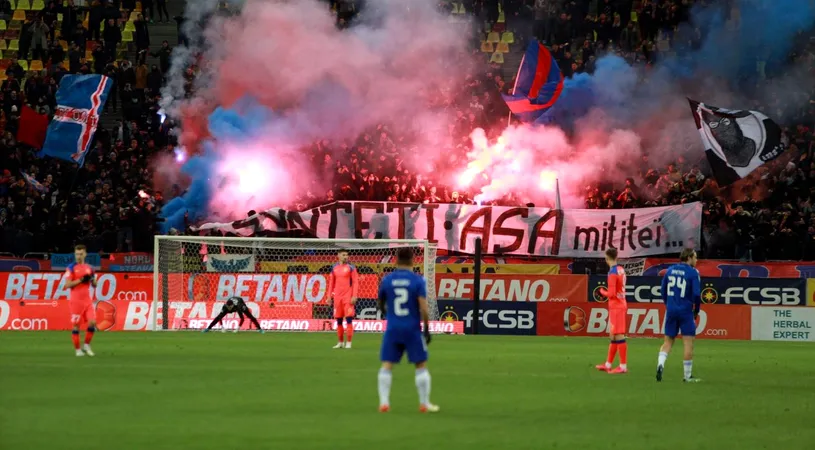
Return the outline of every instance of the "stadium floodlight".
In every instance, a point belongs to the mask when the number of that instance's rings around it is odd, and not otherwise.
[[[151,330],[186,329],[203,329],[217,315],[225,301],[234,296],[243,298],[264,329],[308,330],[331,330],[333,325],[333,310],[329,304],[329,274],[341,250],[348,251],[349,261],[358,269],[359,281],[356,314],[358,319],[381,319],[376,306],[379,281],[395,267],[397,249],[407,247],[413,249],[415,260],[414,270],[426,278],[431,320],[438,320],[439,314],[435,292],[435,272],[436,246],[424,240],[364,240],[175,236],[156,236],[154,251],[153,302]],[[234,329],[238,328],[238,317],[223,320],[223,328]]]

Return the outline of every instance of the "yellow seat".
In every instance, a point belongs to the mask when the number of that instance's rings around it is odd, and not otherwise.
[[[57,16],[58,22],[60,22],[60,24],[63,20],[63,15],[62,13],[58,13]]]
[[[23,10],[32,10],[31,5],[29,0],[18,0],[16,9]]]
[[[7,29],[7,24],[5,20],[0,20],[0,31],[3,31]]]
[[[503,42],[499,42],[496,47],[495,52],[502,53],[509,53],[509,44]]]
[[[636,11],[631,11],[630,17],[630,21],[636,23],[638,22],[638,15]]]
[[[40,60],[32,60],[29,69],[31,71],[41,71],[44,69],[43,62]]]
[[[500,36],[498,32],[493,31],[488,33],[486,41],[493,44],[500,42]]]
[[[128,31],[132,32],[136,31],[134,22],[130,21],[126,22],[126,23],[123,31]]]
[[[36,11],[40,11],[46,8],[43,0],[33,0],[31,7],[32,10]]]
[[[21,21],[13,20],[8,24],[8,29],[11,30],[21,30],[22,26],[22,22]]]
[[[497,23],[506,23],[505,14],[503,11],[501,11],[498,18]]]
[[[12,20],[17,21],[24,22],[26,19],[26,15],[24,10],[18,9],[14,11],[12,18]]]
[[[463,4],[461,3],[453,3],[452,14],[464,14],[465,10]]]
[[[141,12],[142,10],[142,3],[139,1],[137,1],[136,4],[135,11]]]
[[[486,53],[493,53],[495,50],[493,44],[487,41],[482,41],[481,44],[481,52]]]
[[[504,62],[504,58],[502,53],[494,52],[496,53],[493,53],[490,59],[490,63],[501,64],[505,63]]]
[[[123,31],[122,34],[122,42],[133,42],[133,32],[131,31]]]
[[[514,39],[514,33],[510,31],[505,31],[501,36],[501,42],[508,44],[512,44],[515,42]]]
[[[0,81],[4,81],[7,80],[7,76],[5,72],[6,71],[2,71],[1,73],[0,71]]]
[[[8,50],[19,51],[19,41],[18,39],[14,39],[10,41],[8,45]]]
[[[17,9],[16,2],[17,4],[16,0],[10,0],[11,9],[13,10]]]
[[[24,71],[28,71],[29,70],[28,65],[28,61],[26,60],[18,60],[18,64],[21,66]]]
[[[8,49],[6,41],[4,39],[0,39],[0,50],[4,50]]]
[[[64,51],[68,51],[69,50],[69,46],[67,41],[65,40],[59,40],[59,43],[62,48]]]

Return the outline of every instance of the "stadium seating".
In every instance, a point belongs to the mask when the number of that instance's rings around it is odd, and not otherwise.
[[[40,11],[44,9],[45,9],[45,4],[43,0],[33,0],[32,4],[31,5],[31,9],[34,11]]]
[[[28,0],[18,0],[16,7],[17,10],[30,10],[32,9],[31,4]]]
[[[32,60],[30,63],[30,68],[29,66],[28,70],[33,71],[41,71],[44,69],[43,62],[40,60]]]

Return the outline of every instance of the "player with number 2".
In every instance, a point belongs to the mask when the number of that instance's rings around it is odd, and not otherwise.
[[[382,342],[380,359],[382,363],[378,376],[379,408],[380,412],[388,412],[390,408],[390,393],[393,365],[399,363],[406,352],[411,363],[415,365],[415,383],[419,397],[419,409],[422,413],[439,411],[439,407],[430,402],[431,378],[427,367],[428,353],[427,346],[431,339],[429,331],[429,312],[426,297],[426,283],[423,277],[413,272],[413,251],[409,248],[400,248],[397,253],[397,265],[396,270],[384,277],[379,286],[378,302],[380,310],[386,315],[387,325]],[[421,327],[424,323],[424,335]]]
[[[605,259],[610,269],[608,276],[608,288],[599,290],[601,294],[608,299],[608,319],[610,342],[606,363],[595,366],[598,370],[614,374],[622,374],[627,373],[627,345],[626,341],[627,319],[627,304],[625,288],[626,282],[626,275],[623,267],[617,263],[618,252],[616,248],[608,248],[605,253]],[[617,353],[619,353],[620,363],[618,367],[611,369]]]
[[[665,273],[661,285],[661,292],[666,306],[665,327],[665,338],[658,355],[658,364],[656,376],[656,381],[662,381],[665,363],[676,339],[677,335],[681,332],[684,348],[683,381],[688,382],[699,382],[692,375],[694,340],[696,333],[696,323],[701,307],[701,286],[699,273],[695,268],[697,261],[696,252],[692,249],[684,249],[680,255],[680,263],[670,266]]]

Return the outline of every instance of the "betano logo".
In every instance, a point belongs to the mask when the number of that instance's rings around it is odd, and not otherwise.
[[[564,313],[564,327],[566,332],[579,332],[586,328],[587,316],[585,311],[581,308],[576,306],[565,308]]]

